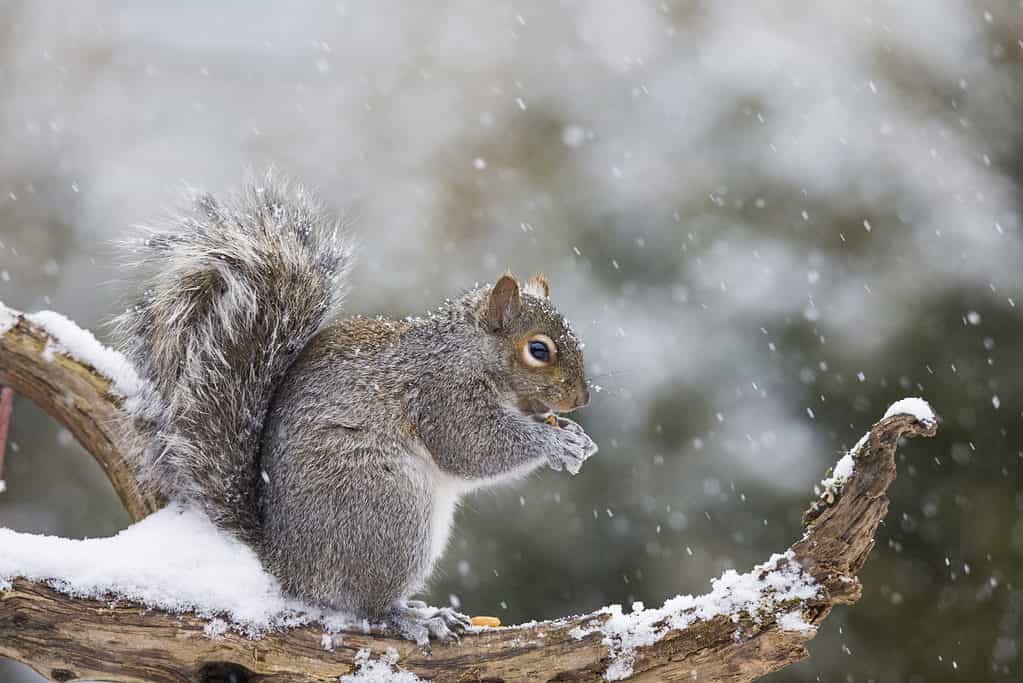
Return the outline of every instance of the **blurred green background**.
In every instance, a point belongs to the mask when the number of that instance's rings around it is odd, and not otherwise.
[[[800,516],[823,473],[894,401],[906,395],[926,397],[943,419],[938,437],[905,445],[887,522],[863,574],[864,600],[834,613],[810,646],[811,660],[771,676],[770,681],[1019,681],[1023,601],[1023,441],[1020,437],[1023,381],[1023,4],[1016,0],[940,0],[814,4],[698,0],[653,2],[472,2],[204,3],[22,2],[0,1],[0,301],[23,310],[57,309],[109,339],[108,322],[132,291],[118,270],[112,240],[172,207],[186,184],[221,193],[239,184],[246,170],[274,165],[314,187],[335,210],[353,215],[361,257],[348,300],[351,312],[408,315],[504,270],[548,273],[555,303],[576,322],[599,393],[579,418],[603,448],[576,477],[551,472],[469,499],[427,600],[514,622],[704,591],[725,568],[747,569],[801,535]],[[100,471],[70,437],[25,399],[18,399],[0,507],[0,526],[75,537],[111,535],[129,522]],[[0,661],[0,681],[35,681],[27,669]]]

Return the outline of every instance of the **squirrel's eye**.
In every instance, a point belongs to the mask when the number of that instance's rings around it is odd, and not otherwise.
[[[526,364],[535,367],[544,367],[552,364],[557,353],[557,349],[553,341],[545,335],[537,334],[529,338],[523,346],[523,358]]]

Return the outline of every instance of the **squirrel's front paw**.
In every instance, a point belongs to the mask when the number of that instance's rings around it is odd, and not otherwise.
[[[556,437],[558,441],[558,448],[548,458],[548,466],[557,472],[565,469],[574,475],[578,473],[583,462],[597,452],[598,447],[580,425],[569,419],[557,417]]]

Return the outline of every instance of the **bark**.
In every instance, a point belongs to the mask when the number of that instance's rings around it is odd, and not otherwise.
[[[60,352],[46,353],[47,348],[53,349],[53,341],[44,329],[31,323],[20,314],[0,304],[0,325],[6,312],[17,316],[16,325],[0,336],[0,385],[7,385],[20,394],[29,398],[70,431],[101,466],[133,520],[138,521],[162,506],[162,502],[141,492],[124,456],[131,446],[130,424],[124,419],[121,399],[111,392],[111,381],[98,373],[89,365]]]
[[[180,681],[328,681],[356,670],[356,654],[365,649],[376,659],[391,650],[397,654],[396,666],[431,681],[602,681],[613,656],[598,627],[608,618],[603,611],[555,621],[466,634],[460,644],[435,644],[430,652],[421,651],[415,644],[378,633],[345,633],[328,636],[330,649],[325,648],[323,628],[309,626],[272,632],[257,640],[229,631],[215,638],[206,634],[207,621],[196,616],[170,614],[120,601],[104,601],[71,597],[40,582],[15,579],[8,590],[0,590],[0,655],[22,661],[56,682],[80,679],[156,683]],[[784,631],[777,623],[781,615],[799,609],[805,622],[818,627],[834,605],[856,603],[862,592],[857,576],[874,544],[874,533],[888,510],[887,489],[896,476],[894,453],[902,437],[933,436],[937,427],[898,414],[876,423],[851,475],[840,492],[827,492],[807,510],[805,535],[791,546],[795,559],[822,587],[818,597],[733,620],[727,616],[697,621],[684,629],[667,631],[655,644],[634,650],[633,681],[751,681],[809,656],[804,645],[817,631]],[[110,394],[110,382],[88,365],[59,353],[49,361],[43,353],[48,341],[46,332],[19,316],[17,324],[0,337],[0,382],[31,398],[68,429],[100,463],[133,518],[140,519],[160,506],[160,501],[140,494],[123,455],[132,442],[119,400]],[[578,629],[592,631],[580,638]]]

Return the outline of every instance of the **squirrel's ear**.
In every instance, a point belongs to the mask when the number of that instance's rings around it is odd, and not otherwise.
[[[487,321],[491,330],[496,331],[502,329],[512,321],[519,312],[521,303],[518,283],[511,274],[505,274],[495,284],[490,294],[487,310]]]
[[[527,280],[526,285],[522,288],[523,293],[537,297],[547,299],[550,295],[550,287],[549,282],[545,276],[541,274],[535,274]]]

